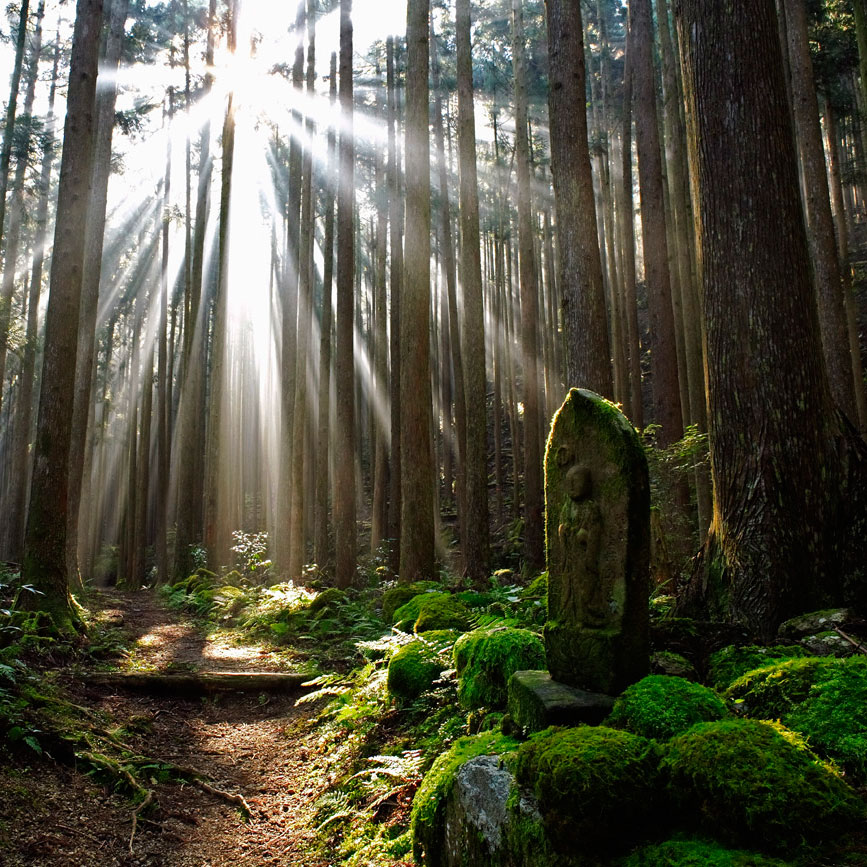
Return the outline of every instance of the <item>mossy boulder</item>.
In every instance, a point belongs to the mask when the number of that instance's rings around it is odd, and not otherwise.
[[[454,651],[455,666],[458,674],[458,698],[463,707],[470,709],[485,707],[505,707],[508,696],[508,683],[511,675],[520,670],[545,668],[545,648],[540,636],[528,630],[507,628],[476,630],[462,636],[456,643]]]
[[[395,615],[398,609],[405,605],[416,596],[435,590],[437,586],[434,582],[418,582],[409,584],[399,584],[388,589],[383,595],[382,610],[383,621],[388,624],[395,623],[397,619]],[[412,619],[414,621],[418,615],[417,609]]]
[[[472,624],[472,616],[468,608],[455,597],[447,594],[435,599],[429,599],[420,606],[419,613],[414,625],[415,633],[423,633],[435,630],[443,630],[452,629],[462,632],[470,628]]]
[[[807,737],[812,748],[836,761],[850,774],[862,783],[867,782],[867,658],[856,657],[838,662],[822,671],[822,675],[811,688],[805,700],[794,708],[783,718],[786,725]]]
[[[849,624],[863,622],[851,608],[833,608],[806,613],[790,619],[782,623],[777,630],[781,638],[797,639],[831,630],[835,627],[846,628]]]
[[[758,646],[754,645],[737,647],[730,645],[712,654],[709,661],[709,680],[715,688],[723,690],[730,686],[734,681],[751,671],[790,659],[806,657],[810,655],[809,651],[795,645]]]
[[[621,728],[646,738],[666,740],[684,732],[697,723],[719,720],[729,715],[725,704],[716,693],[705,687],[681,678],[662,675],[651,675],[626,689],[616,702],[605,724],[617,728]]]
[[[659,786],[659,748],[652,742],[631,733],[604,727],[580,727],[568,729],[552,728],[533,736],[515,755],[513,765],[518,783],[532,790],[537,800],[546,832],[557,850],[572,852],[578,840],[583,849],[609,849],[639,837],[652,823],[654,801],[658,805],[657,790]]]
[[[735,702],[740,712],[757,719],[781,719],[795,706],[806,699],[814,683],[822,678],[838,664],[837,660],[815,657],[805,657],[781,662],[751,671],[734,681],[725,693],[725,697]]]
[[[485,732],[476,736],[461,738],[445,753],[438,758],[424,778],[414,797],[411,814],[411,826],[413,838],[413,851],[416,861],[434,867],[448,862],[444,852],[446,834],[445,829],[447,806],[460,768],[471,759],[482,756],[500,756],[514,751],[517,746],[517,742],[497,732]]]
[[[643,847],[618,863],[618,867],[787,867],[784,862],[752,852],[729,849],[709,840],[689,839],[673,839],[662,843],[650,845]]]
[[[415,639],[401,648],[394,654],[389,662],[387,674],[387,688],[390,694],[403,701],[410,701],[416,699],[429,688],[442,670],[448,667],[449,660],[442,656],[436,645],[430,642]]]
[[[337,588],[332,587],[324,590],[317,595],[311,602],[309,606],[309,612],[315,615],[330,608],[336,608],[347,601],[347,597],[345,592]]]
[[[806,840],[813,843],[829,841],[851,829],[864,817],[864,805],[851,789],[800,742],[773,724],[752,720],[724,720],[699,724],[669,742],[662,767],[667,776],[670,796],[683,817],[691,817],[700,828],[727,843],[737,846],[757,847],[771,852],[791,854]]]
[[[689,680],[698,680],[698,674],[693,664],[685,657],[680,654],[670,651],[658,651],[651,654],[650,661],[651,674],[659,674],[685,678]]]

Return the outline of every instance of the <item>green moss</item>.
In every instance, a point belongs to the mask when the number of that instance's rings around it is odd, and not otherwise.
[[[546,829],[556,849],[569,850],[580,839],[582,847],[611,847],[641,834],[651,821],[651,808],[658,785],[659,753],[653,743],[637,735],[604,727],[580,727],[568,729],[548,729],[534,736],[519,749],[514,761],[518,783],[534,790]]]
[[[411,825],[413,836],[413,855],[420,864],[426,854],[441,849],[444,836],[445,802],[451,792],[458,769],[467,761],[478,756],[489,755],[501,755],[513,751],[517,746],[517,742],[501,734],[493,732],[485,732],[479,735],[458,739],[449,751],[439,757],[425,777],[414,798],[411,815]]]
[[[410,584],[398,584],[385,592],[383,596],[382,609],[382,616],[385,623],[390,624],[395,622],[395,612],[416,596],[430,591],[438,586],[432,582],[418,582]],[[419,615],[416,611],[413,621]]]
[[[766,647],[753,645],[741,647],[731,646],[723,648],[712,655],[709,661],[709,678],[714,688],[724,690],[736,680],[751,671],[793,658],[801,658],[811,655],[802,647],[781,645]]]
[[[434,630],[455,629],[459,631],[465,631],[471,627],[471,616],[469,610],[456,598],[445,593],[437,598],[430,598],[421,604],[414,628],[416,633],[422,633]]]
[[[652,673],[663,674],[685,678],[689,680],[698,680],[698,675],[692,663],[685,657],[680,654],[670,651],[658,651],[651,654],[650,663]]]
[[[806,699],[814,682],[822,678],[823,674],[838,665],[838,660],[813,657],[807,657],[777,663],[749,672],[731,684],[724,696],[738,703],[740,711],[752,717],[762,719],[779,719],[785,716],[793,707]]]
[[[476,630],[461,637],[455,645],[454,658],[459,680],[458,697],[461,705],[469,709],[484,707],[505,707],[508,695],[507,687],[509,679],[515,671],[545,668],[545,647],[539,636],[528,630],[504,628],[489,630]]]
[[[728,711],[724,703],[712,690],[681,678],[662,675],[651,675],[626,689],[618,699],[606,724],[616,728],[622,728],[646,738],[666,740],[684,732],[696,723],[719,720],[728,715]]]
[[[339,606],[347,600],[346,593],[340,589],[332,587],[325,590],[318,594],[312,601],[309,607],[309,611],[314,614],[323,611],[327,608]]]
[[[643,847],[618,863],[620,867],[784,867],[786,863],[751,852],[724,848],[715,842],[695,839],[674,839],[661,843]]]
[[[851,774],[861,782],[867,782],[867,658],[853,657],[826,669],[822,678],[814,684],[804,702],[794,708],[784,719],[786,725],[806,736],[814,749],[838,762]]]
[[[544,572],[536,578],[525,588],[521,592],[522,599],[546,599],[548,591],[548,573]]]
[[[445,592],[433,591],[423,591],[415,595],[408,601],[395,610],[392,617],[393,623],[398,623],[405,620],[410,620],[414,623],[419,616],[422,606],[429,604],[434,600],[439,599],[449,599],[451,595]]]
[[[684,816],[691,816],[708,832],[728,843],[758,847],[774,852],[793,852],[807,839],[814,841],[829,840],[853,827],[863,815],[864,807],[853,791],[801,744],[771,724],[753,720],[726,720],[699,724],[668,743],[663,769],[669,776],[668,791]]]
[[[396,652],[389,662],[387,676],[387,687],[390,694],[401,700],[412,701],[428,689],[447,663],[432,645],[421,641],[413,641]]]
[[[490,605],[496,600],[493,594],[480,592],[473,590],[467,590],[456,594],[457,599],[468,608],[485,608]]]

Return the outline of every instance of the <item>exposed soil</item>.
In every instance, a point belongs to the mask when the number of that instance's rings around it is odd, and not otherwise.
[[[84,706],[104,710],[127,728],[126,742],[145,755],[200,771],[213,779],[215,788],[242,795],[253,810],[249,822],[230,804],[191,785],[152,784],[158,808],[142,816],[130,846],[134,808],[130,801],[70,768],[41,759],[0,768],[0,863],[9,867],[149,865],[175,867],[221,867],[225,865],[323,867],[329,862],[313,852],[313,804],[327,785],[325,759],[317,745],[318,733],[310,723],[318,708],[312,704],[296,704],[299,695],[220,694],[212,698],[191,700],[130,694],[92,687],[78,687],[73,700]],[[103,596],[103,619],[123,626],[133,639],[133,652],[122,666],[157,670],[270,671],[282,669],[280,661],[258,646],[236,647],[223,638],[210,639],[177,613],[167,611],[151,593]]]

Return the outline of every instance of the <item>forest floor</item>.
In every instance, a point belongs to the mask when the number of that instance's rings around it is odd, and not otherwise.
[[[297,704],[300,695],[217,694],[212,697],[189,699],[146,695],[81,684],[80,671],[61,671],[59,682],[78,705],[107,714],[122,726],[125,741],[144,756],[202,772],[221,790],[242,795],[253,812],[246,822],[237,808],[192,785],[156,782],[152,787],[159,808],[140,817],[131,843],[134,809],[130,800],[71,768],[39,760],[28,765],[23,761],[0,767],[0,862],[7,867],[64,867],[156,865],[171,867],[221,867],[225,865],[323,867],[329,862],[313,853],[313,804],[329,783],[315,724],[316,704]],[[209,636],[199,624],[165,607],[154,593],[143,592],[102,594],[90,602],[102,622],[121,628],[126,649],[115,671],[285,671],[279,657],[255,645],[236,646],[218,631]]]

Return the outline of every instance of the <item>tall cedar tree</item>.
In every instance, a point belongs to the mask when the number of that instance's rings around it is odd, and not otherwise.
[[[42,595],[25,597],[29,603],[51,614],[58,628],[73,628],[78,620],[71,603],[67,581],[66,550],[69,456],[76,367],[69,362],[76,354],[85,240],[92,165],[97,68],[102,20],[102,0],[77,0],[58,197],[57,214],[45,332],[45,345],[30,500],[26,530],[22,580],[36,588]]]
[[[608,398],[614,398],[601,259],[597,236],[597,223],[587,130],[584,43],[580,0],[547,0],[549,63],[549,106],[552,172],[557,214],[557,232],[559,248],[558,282],[561,289],[565,328],[567,384],[571,387],[588,388]]]
[[[714,492],[714,519],[704,552],[703,567],[691,586],[693,601],[702,601],[712,610],[771,638],[782,618],[828,602],[863,601],[867,548],[867,448],[834,405],[823,359],[818,315],[810,275],[810,258],[800,203],[798,172],[790,114],[788,110],[774,0],[752,3],[748,21],[715,0],[680,0],[677,12],[689,116],[693,181],[696,189],[707,337],[709,421]]]
[[[401,402],[403,421],[401,428],[401,473],[402,481],[400,559],[400,580],[406,582],[435,575],[434,489],[430,371],[430,267],[431,239],[429,108],[429,0],[409,0],[407,10],[406,135],[406,216],[405,283],[401,306]]]
[[[356,540],[355,429],[354,314],[355,252],[354,213],[355,200],[354,177],[353,84],[352,71],[353,47],[352,0],[340,0],[340,71],[339,94],[342,115],[337,218],[337,289],[335,373],[336,384],[335,491],[334,505],[336,580],[339,587],[348,587],[353,582],[356,568]]]

